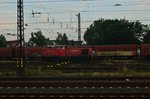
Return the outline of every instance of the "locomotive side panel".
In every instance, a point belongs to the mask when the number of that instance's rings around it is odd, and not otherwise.
[[[42,52],[42,57],[64,57],[65,55],[65,49],[57,48],[46,48],[48,49],[44,49]]]

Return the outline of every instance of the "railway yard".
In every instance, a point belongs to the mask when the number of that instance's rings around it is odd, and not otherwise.
[[[150,3],[148,0],[133,0],[128,3],[128,1],[118,2],[122,0],[115,1],[95,0],[25,0],[16,0],[18,1],[1,0],[0,3],[2,5],[1,10],[1,18],[0,53],[0,99],[150,99],[150,26],[146,23],[149,21],[147,12],[146,14],[142,13],[147,11]],[[14,14],[14,7],[18,7]],[[13,19],[17,16],[17,20]],[[141,23],[144,21],[146,24]],[[139,12],[137,13],[133,13],[131,12]],[[75,18],[76,15],[79,18]]]
[[[78,62],[72,61],[59,61],[55,62],[45,61],[26,61],[25,73],[21,76],[17,76],[15,73],[16,68],[16,61],[6,61],[4,60],[0,61],[0,71],[1,75],[0,80],[0,99],[9,99],[7,98],[14,99],[37,99],[41,98],[50,99],[48,98],[57,99],[94,99],[98,98],[103,99],[114,99],[118,98],[125,99],[132,99],[139,98],[141,99],[150,97],[150,64],[148,60],[130,60],[124,59],[126,60],[107,60],[87,61],[89,62],[82,61]]]

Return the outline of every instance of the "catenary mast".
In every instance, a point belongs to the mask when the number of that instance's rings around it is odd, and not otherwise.
[[[24,51],[25,53],[24,46],[24,11],[23,4],[23,0],[17,0],[17,37],[19,48],[18,46],[17,57],[18,57],[17,60],[17,74],[22,74],[22,73],[24,69],[24,67],[25,63],[24,65],[25,56]]]

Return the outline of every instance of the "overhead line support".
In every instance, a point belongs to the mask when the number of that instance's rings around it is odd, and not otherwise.
[[[23,0],[17,0],[17,34],[18,46],[19,46],[17,50],[17,64],[18,62],[17,67],[17,73],[18,75],[22,74],[24,70],[24,64],[25,66],[24,62],[25,64],[24,60],[25,62],[25,57],[24,42],[24,11],[23,4]]]

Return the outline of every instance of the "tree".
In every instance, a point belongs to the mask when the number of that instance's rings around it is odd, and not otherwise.
[[[143,43],[145,43],[150,44],[150,29],[148,32],[144,37]]]
[[[142,23],[138,21],[134,22],[129,22],[128,20],[122,19],[119,20],[117,19],[112,20],[110,19],[107,20],[102,19],[94,21],[94,23],[90,25],[89,29],[88,27],[84,35],[84,40],[88,43],[86,44],[95,45],[105,45],[122,44],[132,44],[137,43],[141,40],[139,40],[143,34],[143,33],[147,31],[146,25],[140,24]]]
[[[7,45],[6,39],[5,36],[1,35],[0,36],[0,47],[6,47]]]
[[[58,37],[56,39],[56,44],[59,45],[67,45],[68,43],[68,38],[64,32],[63,34],[58,32],[57,31]]]
[[[46,45],[46,39],[44,35],[42,35],[42,31],[38,31],[34,33],[32,31],[31,36],[31,37],[28,42],[29,45],[32,46],[42,46]]]

